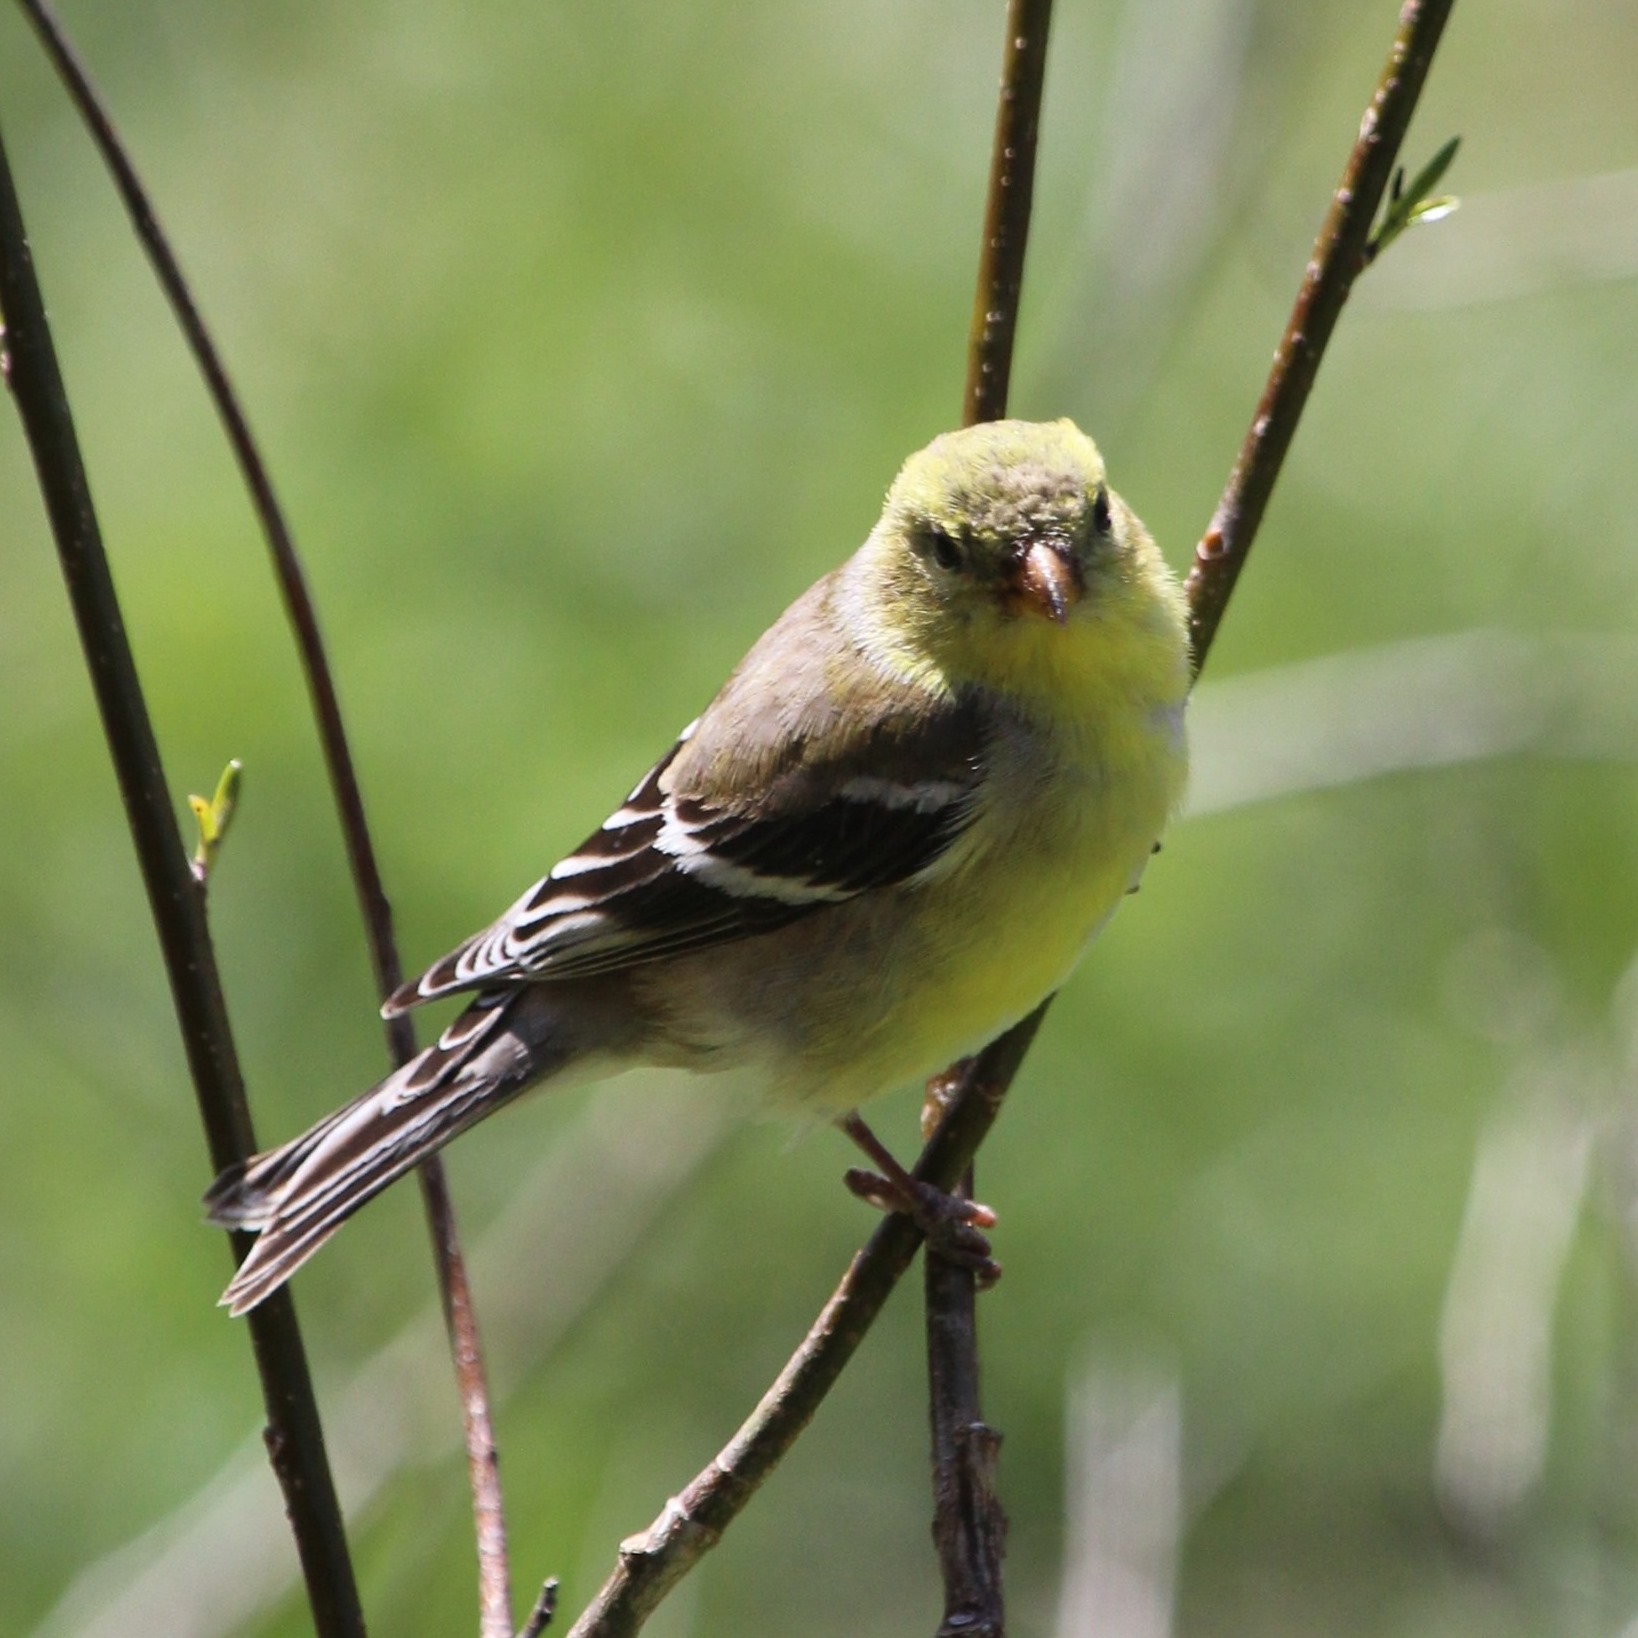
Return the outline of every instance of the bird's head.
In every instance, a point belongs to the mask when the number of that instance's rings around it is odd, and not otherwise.
[[[1023,674],[1080,662],[1094,630],[1175,623],[1175,585],[1141,523],[1107,484],[1103,460],[1095,444],[1066,419],[1050,423],[992,421],[943,435],[908,460],[889,491],[882,518],[862,554],[908,637],[949,674],[993,678],[996,672]]]

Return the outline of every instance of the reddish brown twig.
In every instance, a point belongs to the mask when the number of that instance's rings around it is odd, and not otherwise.
[[[513,1638],[509,1557],[497,1450],[489,1404],[487,1380],[464,1257],[460,1247],[444,1166],[425,1163],[417,1170],[439,1277],[441,1303],[459,1392],[474,1519],[481,1638]]]
[[[1003,61],[974,308],[969,331],[963,426],[1005,416],[1033,193],[1033,184],[1052,0],[1009,0]]]
[[[307,577],[266,465],[227,372],[135,167],[83,63],[45,0],[19,0],[101,153],[215,404],[263,532],[305,679],[341,829],[379,994],[383,1000],[403,981],[390,908],[376,858],[336,689]],[[459,1391],[473,1498],[482,1638],[511,1638],[510,1587],[504,1515],[483,1354],[445,1172],[437,1155],[423,1163],[419,1173]],[[412,1024],[402,1015],[384,1026],[389,1052],[395,1064],[405,1064],[416,1050]]]
[[[1249,430],[1210,524],[1198,545],[1188,582],[1192,668],[1197,677],[1205,662],[1228,601],[1251,548],[1334,327],[1356,279],[1365,266],[1371,230],[1454,0],[1405,0],[1390,54],[1325,218]]]

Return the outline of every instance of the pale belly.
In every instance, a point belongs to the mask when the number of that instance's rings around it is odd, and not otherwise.
[[[1088,778],[1076,801],[1049,804],[1061,818],[1051,827],[1022,823],[1001,832],[984,852],[970,852],[946,875],[827,909],[776,933],[720,948],[692,962],[689,990],[667,997],[676,1061],[698,1069],[745,1068],[773,1102],[827,1112],[849,1109],[887,1091],[919,1081],[990,1041],[1058,988],[1141,873],[1177,794],[1181,761],[1171,747],[1157,745],[1153,755],[1111,777]]]

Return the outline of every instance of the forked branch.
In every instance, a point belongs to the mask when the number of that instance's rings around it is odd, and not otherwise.
[[[1361,257],[1453,0],[1407,0],[1390,53],[1322,228],[1253,424],[1189,580],[1194,669],[1198,675],[1272,491],[1326,344],[1361,263]],[[646,1531],[623,1544],[616,1569],[571,1631],[570,1638],[631,1638],[666,1594],[718,1540],[810,1420],[912,1260],[920,1234],[905,1218],[892,1216],[870,1238],[800,1347],[740,1431]],[[953,1186],[987,1133],[1047,1010],[1047,1002],[952,1075],[947,1113],[922,1152],[914,1174],[945,1189]]]

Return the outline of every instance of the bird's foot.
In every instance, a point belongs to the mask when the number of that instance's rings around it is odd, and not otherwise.
[[[1001,1266],[993,1257],[990,1242],[983,1230],[995,1226],[996,1214],[986,1206],[940,1190],[912,1177],[907,1191],[894,1180],[865,1168],[849,1168],[844,1175],[845,1184],[857,1197],[885,1212],[897,1212],[910,1218],[924,1234],[929,1251],[972,1270],[984,1290],[1000,1279]]]
[[[850,1168],[843,1176],[847,1186],[854,1195],[880,1210],[905,1215],[922,1231],[930,1251],[973,1271],[982,1289],[987,1289],[999,1279],[1002,1267],[992,1257],[991,1245],[984,1231],[996,1227],[997,1214],[989,1207],[916,1178],[906,1171],[855,1113],[840,1121],[842,1128],[875,1163],[877,1170]]]

